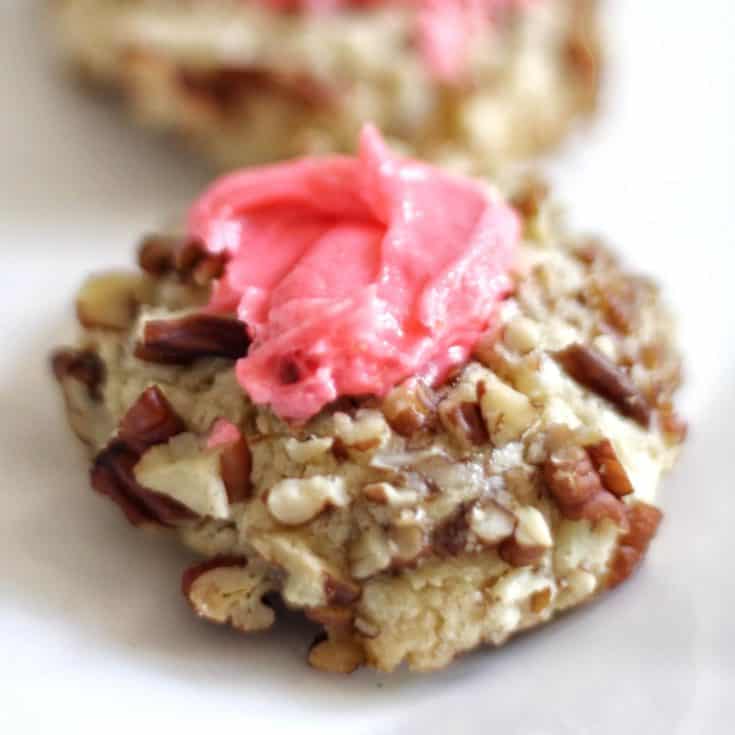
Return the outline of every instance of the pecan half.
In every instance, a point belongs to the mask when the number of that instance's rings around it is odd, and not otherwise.
[[[148,321],[144,327],[142,341],[138,343],[135,349],[135,356],[144,361],[166,364],[188,365],[200,358],[211,357],[220,357],[234,360],[246,356],[250,342],[244,324],[236,319],[206,314],[194,314],[177,319]]]
[[[614,404],[621,413],[647,428],[650,424],[651,408],[631,378],[619,367],[600,352],[586,345],[575,343],[553,355],[570,376],[589,389]]]
[[[629,529],[619,540],[617,552],[611,564],[607,582],[608,587],[614,587],[626,580],[638,568],[659,525],[663,516],[658,508],[643,502],[638,502],[626,507]]]
[[[186,430],[185,424],[172,407],[158,386],[153,385],[145,390],[128,410],[121,420],[118,431],[118,438],[125,443],[140,453],[151,446],[168,441],[172,437]]]
[[[114,441],[96,456],[90,473],[91,485],[97,492],[110,498],[121,508],[130,523],[137,526],[149,524],[167,526],[172,526],[182,521],[194,518],[193,514],[182,504],[166,496],[144,488],[135,481],[134,468],[139,460],[139,453],[121,441]]]
[[[98,401],[101,397],[100,387],[105,378],[105,368],[104,364],[97,354],[89,350],[60,349],[51,354],[51,364],[53,372],[57,380],[61,381],[69,376],[85,385],[90,397]]]
[[[587,446],[586,450],[595,467],[601,481],[605,488],[618,497],[622,497],[633,493],[634,489],[627,474],[618,457],[613,445],[609,439],[604,439],[596,444]]]

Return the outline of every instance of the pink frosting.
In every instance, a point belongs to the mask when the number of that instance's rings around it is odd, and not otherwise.
[[[490,326],[498,304],[511,287],[508,275],[519,234],[519,225],[514,210],[475,181],[449,175],[426,164],[403,159],[388,150],[376,129],[368,125],[362,132],[358,157],[309,158],[235,173],[221,178],[194,204],[189,216],[189,232],[203,241],[211,252],[224,252],[230,257],[213,293],[210,310],[237,313],[254,339],[248,355],[237,363],[237,379],[256,403],[269,404],[281,417],[304,421],[341,395],[383,394],[406,377],[417,373],[432,382],[443,379],[450,369],[465,362],[480,335]]]
[[[474,36],[490,27],[501,13],[516,9],[522,9],[536,0],[260,0],[278,11],[302,11],[312,13],[326,13],[347,8],[355,9],[372,7],[399,6],[413,8],[417,11],[416,30],[417,42],[428,67],[436,77],[447,81],[456,80],[464,71],[468,49]]]

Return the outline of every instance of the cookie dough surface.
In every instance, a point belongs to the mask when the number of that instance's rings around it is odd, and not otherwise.
[[[320,15],[278,13],[258,5],[230,0],[113,0],[56,0],[50,5],[63,54],[84,78],[119,91],[136,119],[146,125],[176,133],[221,168],[318,152],[349,151],[362,122],[372,121],[397,145],[423,158],[472,164],[472,168],[495,168],[507,161],[524,158],[556,146],[577,121],[595,110],[601,65],[596,22],[596,0],[547,0],[531,4],[522,12],[506,13],[494,28],[479,36],[470,54],[467,72],[460,83],[443,84],[431,75],[414,44],[415,12],[394,7]]]
[[[64,391],[71,425],[91,449],[93,487],[118,503],[132,523],[161,528],[208,559],[185,573],[181,588],[198,615],[246,631],[264,630],[274,622],[274,611],[264,603],[274,594],[325,627],[325,636],[310,649],[311,665],[331,671],[350,671],[364,663],[389,671],[404,662],[420,672],[440,668],[459,654],[484,643],[499,645],[517,632],[542,623],[625,579],[640,561],[661,517],[655,498],[661,475],[672,465],[685,430],[670,404],[681,370],[669,318],[651,281],[631,274],[599,243],[571,236],[539,186],[531,184],[515,197],[525,229],[514,295],[503,304],[501,326],[483,338],[472,361],[443,386],[432,388],[412,378],[383,398],[342,399],[302,426],[290,425],[248,399],[235,379],[233,358],[247,350],[236,320],[205,321],[198,309],[221,265],[176,238],[149,238],[141,251],[141,273],[93,278],[82,287],[77,306],[83,329],[78,347],[57,352],[53,364]]]

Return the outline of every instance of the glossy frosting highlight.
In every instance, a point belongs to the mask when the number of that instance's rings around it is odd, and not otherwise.
[[[511,287],[508,275],[519,234],[518,218],[510,207],[478,182],[454,176],[428,165],[398,157],[387,148],[376,129],[368,126],[363,130],[358,157],[309,158],[230,174],[219,180],[193,205],[189,218],[190,235],[201,239],[210,251],[228,254],[225,272],[213,291],[210,309],[235,313],[247,326],[253,340],[248,356],[237,362],[237,379],[256,403],[269,404],[282,418],[305,421],[328,403],[343,395],[382,395],[404,378],[417,374],[432,382],[442,379],[450,369],[465,362],[476,341],[490,325],[498,304]]]

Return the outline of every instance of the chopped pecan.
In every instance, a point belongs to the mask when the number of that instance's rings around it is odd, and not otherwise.
[[[151,235],[143,240],[139,249],[138,260],[140,267],[148,274],[157,278],[175,272],[182,282],[191,282],[199,286],[207,286],[212,280],[221,277],[225,263],[225,255],[209,253],[203,243],[197,239],[185,236]]]
[[[351,580],[347,581],[338,579],[327,573],[324,583],[324,587],[325,597],[329,606],[345,606],[353,603],[361,596],[361,590],[360,586]]]
[[[583,80],[584,84],[591,88],[596,86],[599,78],[600,70],[600,60],[595,46],[586,33],[580,30],[576,30],[567,37],[564,47],[566,61],[570,68]]]
[[[573,445],[568,445],[551,452],[543,467],[543,477],[553,496],[562,507],[575,506],[583,503],[603,489],[599,475],[595,470],[588,455],[583,448]]]
[[[165,442],[174,436],[187,430],[184,423],[172,407],[158,386],[153,385],[145,390],[128,410],[121,420],[118,431],[118,438],[138,452],[142,452],[153,445]]]
[[[69,376],[85,385],[91,398],[98,401],[101,397],[100,387],[105,378],[105,368],[104,364],[97,354],[89,350],[59,349],[54,352],[51,357],[52,369],[57,380],[61,381]]]
[[[544,611],[550,604],[552,595],[552,591],[550,587],[544,587],[544,588],[533,593],[530,598],[529,605],[532,612],[538,614]]]
[[[219,112],[226,115],[238,106],[249,95],[260,95],[264,92],[282,96],[287,99],[305,106],[324,105],[332,99],[333,93],[327,87],[310,76],[302,73],[289,74],[252,66],[248,67],[220,67],[213,71],[184,69],[178,70],[178,84],[190,95],[207,101]]]
[[[618,457],[613,445],[609,439],[604,439],[596,444],[587,446],[586,450],[592,461],[604,487],[616,496],[621,497],[633,493],[634,489],[627,474]]]
[[[237,441],[223,448],[220,457],[220,464],[222,479],[224,483],[230,503],[242,502],[251,496],[252,492],[251,475],[252,462],[250,450],[245,438],[241,437]]]
[[[472,444],[479,445],[487,444],[489,441],[489,433],[480,406],[476,403],[467,401],[458,404],[451,409],[447,414],[447,418],[468,442]]]
[[[587,520],[595,524],[604,519],[609,519],[622,528],[627,529],[627,516],[625,511],[626,505],[610,492],[604,490],[597,493],[580,505],[561,507],[562,515],[571,520]]]
[[[501,543],[498,549],[499,556],[508,564],[515,567],[529,566],[537,563],[542,557],[547,549],[541,546],[530,546],[519,544],[515,537],[510,537]]]
[[[92,276],[85,281],[77,294],[76,303],[77,316],[81,325],[89,329],[99,329],[117,331],[124,331],[133,324],[141,304],[148,302],[150,295],[150,285],[142,274],[135,273],[110,272]]]
[[[307,618],[322,625],[338,628],[348,628],[352,625],[354,618],[354,611],[348,607],[332,605],[315,607],[305,609],[305,614]]]
[[[511,200],[512,206],[526,219],[532,218],[538,214],[543,203],[547,198],[549,194],[549,188],[548,183],[538,176],[530,176],[522,185],[519,191],[515,194]]]
[[[410,379],[393,389],[383,402],[383,411],[388,422],[394,431],[404,436],[409,437],[431,424],[435,417],[436,405],[436,399],[431,390],[424,381],[417,379]]]
[[[364,650],[359,643],[346,636],[339,636],[335,639],[328,638],[326,634],[320,634],[314,641],[309,649],[308,662],[314,668],[323,672],[347,674],[351,673],[361,666],[365,660]]]
[[[555,357],[569,375],[587,388],[613,403],[622,414],[633,419],[646,428],[650,425],[651,408],[635,384],[625,372],[600,352],[586,345],[575,343],[556,353]]]
[[[194,515],[182,504],[166,496],[144,488],[135,481],[134,468],[139,460],[139,453],[121,441],[114,441],[96,456],[91,471],[91,484],[96,491],[112,499],[123,511],[130,523],[137,526],[148,524],[167,526],[173,526],[179,522],[192,519]]]
[[[148,321],[144,327],[142,341],[136,345],[135,354],[141,360],[158,363],[187,365],[200,358],[211,357],[220,357],[234,360],[246,356],[250,342],[244,324],[234,319],[206,314],[194,314],[177,319]]]
[[[618,498],[606,489],[600,476],[593,466],[591,458],[583,448],[575,445],[567,445],[554,450],[546,461],[543,470],[544,479],[563,516],[571,520],[580,520],[585,519],[595,523],[607,517],[622,527],[626,526],[625,506]]]
[[[461,504],[449,517],[441,522],[434,530],[432,538],[432,545],[437,553],[449,556],[456,556],[466,549],[470,525],[467,515],[469,510],[465,504]]]
[[[663,516],[660,510],[653,506],[640,501],[625,507],[629,526],[626,533],[620,537],[616,554],[612,561],[607,581],[608,587],[614,587],[627,579],[637,568],[645,555],[651,540],[655,534]]]
[[[181,585],[182,592],[198,616],[215,623],[227,623],[239,631],[246,632],[265,630],[273,624],[275,616],[271,607],[263,601],[264,595],[273,589],[273,584],[268,578],[251,570],[246,559],[235,557],[217,557],[185,570]]]

